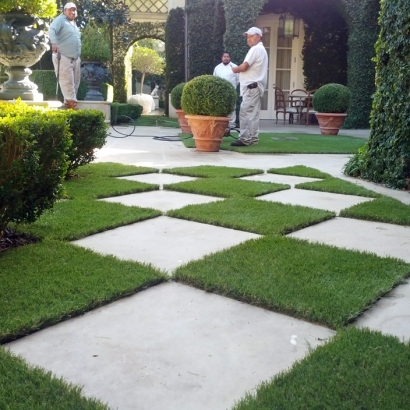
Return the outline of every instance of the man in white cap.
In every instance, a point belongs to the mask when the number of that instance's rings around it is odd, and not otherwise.
[[[63,13],[54,19],[50,26],[49,35],[52,46],[52,57],[55,70],[64,99],[65,106],[68,108],[77,109],[77,93],[81,78],[81,62],[80,58],[81,52],[81,37],[80,32],[75,22],[77,15],[77,6],[70,2],[65,4]]]
[[[262,31],[256,27],[252,27],[243,34],[247,37],[247,43],[250,48],[242,64],[237,67],[232,68],[233,73],[239,73],[240,91],[242,97],[242,101],[240,109],[240,132],[238,140],[230,144],[233,146],[248,146],[252,144],[256,144],[259,140],[259,116],[261,104],[261,99],[264,93],[267,83],[268,61],[268,56],[262,41]]]
[[[224,51],[222,55],[222,62],[216,66],[214,70],[213,75],[223,78],[230,82],[236,91],[237,86],[239,82],[239,78],[238,74],[233,73],[232,67],[237,67],[237,65],[231,62],[231,57],[229,51]],[[232,129],[236,127],[236,107],[230,115],[229,128]]]

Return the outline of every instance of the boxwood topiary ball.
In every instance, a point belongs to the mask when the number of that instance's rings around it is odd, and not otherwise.
[[[321,87],[314,93],[313,98],[313,106],[314,110],[320,113],[345,113],[349,107],[351,94],[350,90],[345,86],[340,84],[334,83],[330,83]]]
[[[186,114],[195,115],[213,116],[218,117],[226,117],[230,115],[236,106],[237,94],[235,89],[227,80],[211,75],[202,75],[195,78],[186,83],[182,93],[182,109]]]
[[[185,83],[184,82],[177,85],[172,89],[171,94],[171,103],[174,108],[178,110],[182,109],[181,100],[182,96],[182,92],[185,85]]]

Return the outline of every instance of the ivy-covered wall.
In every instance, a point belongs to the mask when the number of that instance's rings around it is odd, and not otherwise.
[[[177,8],[170,11],[167,19],[165,31],[165,57],[166,61],[165,74],[165,114],[169,115],[169,94],[175,86],[185,81],[185,21],[184,10],[181,8]]]
[[[134,22],[130,24],[118,26],[113,29],[113,52],[111,68],[112,79],[114,91],[114,101],[123,103],[127,101],[127,96],[128,82],[132,80],[126,76],[126,68],[124,63],[126,54],[129,48],[137,41],[146,38],[154,38],[165,42],[165,23],[161,22]]]
[[[189,5],[187,8],[188,16],[189,59],[189,79],[205,74],[212,74],[215,65],[220,62],[221,54],[223,50],[223,35],[225,31],[225,16],[222,4],[219,0],[190,0]]]
[[[376,91],[374,96],[370,122],[371,132],[367,145],[354,157],[346,164],[345,172],[350,175],[360,177],[395,188],[410,188],[410,45],[410,2],[406,0],[390,0],[381,2],[381,12],[379,20],[380,28],[380,34],[376,43]]]
[[[380,8],[380,0],[343,0],[348,23],[349,23],[348,58],[348,74],[347,85],[352,92],[351,103],[346,120],[345,119],[344,128],[369,128],[369,122],[371,107],[372,96],[375,90],[375,65],[372,60],[375,55],[374,45],[377,39],[380,29],[378,23],[378,19]]]

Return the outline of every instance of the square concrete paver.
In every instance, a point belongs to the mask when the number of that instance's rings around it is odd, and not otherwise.
[[[407,280],[407,282],[395,288],[381,299],[373,306],[359,317],[354,324],[357,327],[366,327],[380,331],[385,334],[389,334],[398,337],[400,341],[405,342],[410,341],[410,284]]]
[[[183,193],[173,191],[161,190],[139,193],[120,196],[102,199],[103,201],[120,203],[129,206],[135,206],[158,209],[163,212],[169,211],[169,210],[181,208],[187,205],[191,205],[207,203],[223,200],[224,199],[215,197],[202,195]]]
[[[312,182],[319,181],[322,179],[302,177],[288,175],[272,174],[268,173],[266,174],[262,174],[239,178],[242,179],[253,181],[268,182],[286,184],[291,185],[293,188],[297,184],[308,182]]]
[[[170,272],[179,266],[193,260],[199,259],[206,255],[238,244],[247,240],[260,237],[259,235],[180,219],[163,216],[121,227],[94,235],[72,242],[77,245],[88,248],[103,254],[110,254],[122,259],[131,260],[148,263],[160,269]]]
[[[365,221],[339,217],[298,231],[287,236],[308,240],[312,242],[318,242],[343,248],[370,252],[383,257],[389,256],[399,258],[410,263],[410,227],[401,226],[377,222]]]
[[[149,174],[133,175],[131,176],[119,177],[119,179],[124,179],[154,184],[159,184],[162,190],[163,184],[170,184],[188,181],[192,181],[198,178],[170,174],[160,173],[151,173]]]
[[[287,204],[304,206],[331,211],[338,213],[343,209],[348,208],[357,204],[372,200],[371,198],[367,198],[349,195],[336,194],[332,193],[306,190],[300,189],[293,189],[272,193],[255,198],[257,199],[283,203]]]
[[[111,408],[122,410],[227,410],[249,390],[253,390],[259,383],[288,368],[308,353],[309,346],[315,348],[322,340],[332,337],[334,332],[325,328],[179,284],[172,282],[160,285],[26,337],[8,345],[11,351],[24,357],[29,363],[41,366],[73,383],[84,386],[83,394],[105,400]]]

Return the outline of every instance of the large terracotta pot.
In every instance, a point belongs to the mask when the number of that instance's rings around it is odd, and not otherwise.
[[[38,93],[38,86],[29,80],[29,75],[33,72],[28,68],[40,60],[42,56],[50,47],[48,43],[48,36],[46,32],[47,25],[40,19],[34,16],[18,11],[12,11],[12,12],[0,14],[0,63],[8,67],[5,71],[9,77],[7,81],[0,85],[0,100],[12,100],[20,97],[23,100],[43,101],[43,95]]]
[[[210,152],[218,152],[226,129],[228,126],[230,118],[228,117],[219,117],[195,115],[190,115],[186,114],[186,117],[191,128],[197,151]]]
[[[321,134],[326,135],[337,135],[341,126],[343,123],[347,115],[346,113],[322,113],[316,112],[315,114],[317,118],[321,132]]]
[[[192,132],[190,125],[189,125],[187,120],[185,117],[185,113],[183,110],[177,109],[175,110],[177,115],[180,127],[183,133],[191,134]]]

